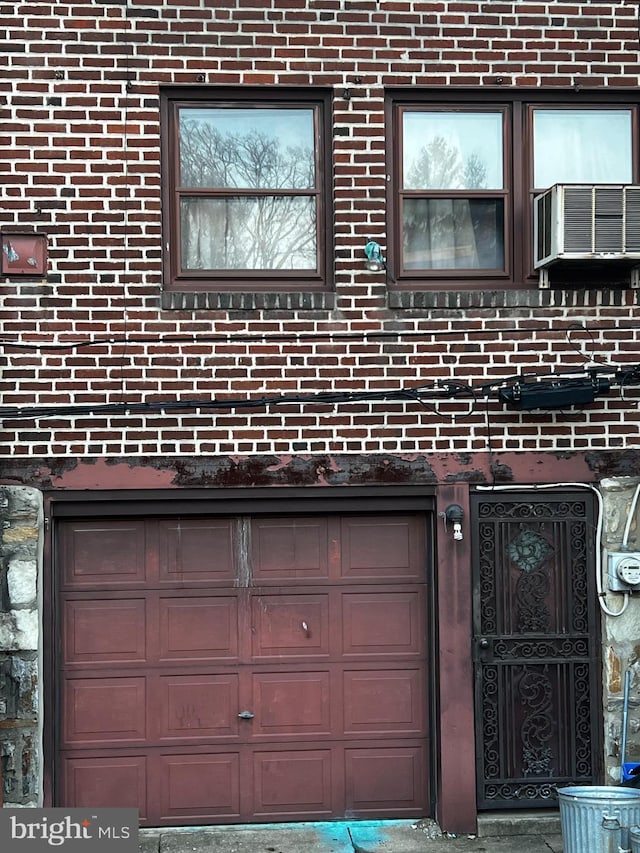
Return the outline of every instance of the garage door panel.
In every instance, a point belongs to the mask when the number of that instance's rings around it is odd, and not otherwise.
[[[145,525],[143,520],[106,524],[95,522],[77,522],[65,526],[61,549],[62,563],[62,576],[64,585],[79,588],[93,586],[104,588],[138,585],[146,580],[145,551]]]
[[[422,744],[412,746],[358,748],[345,750],[346,807],[358,816],[365,816],[370,813],[379,814],[384,810],[392,814],[421,814],[425,803],[425,754]]]
[[[148,815],[147,800],[147,760],[144,755],[122,756],[94,756],[88,757],[72,755],[63,759],[63,770],[64,788],[60,805],[64,806],[86,808],[139,808],[140,820],[145,821]]]
[[[64,633],[63,644],[65,665],[105,665],[117,663],[144,663],[147,657],[146,636],[146,602],[145,598],[131,599],[111,599],[97,600],[93,598],[85,600],[75,599],[65,601],[63,615]]]
[[[294,518],[254,519],[251,528],[252,558],[253,576],[258,583],[276,582],[281,580],[298,579],[314,580],[325,579],[329,576],[328,519],[324,518]]]
[[[254,752],[253,769],[254,813],[257,818],[268,820],[291,819],[301,815],[311,819],[320,819],[332,816],[331,781],[331,766],[332,756],[330,750],[311,749],[307,750],[296,750],[258,751]]]
[[[426,717],[424,677],[420,668],[408,669],[380,670],[349,670],[344,673],[344,731],[346,735],[368,734],[383,737],[412,734],[416,736],[425,735]]]
[[[84,743],[111,745],[127,741],[146,739],[146,681],[144,677],[125,677],[103,678],[70,678],[65,682],[64,711],[65,726],[64,731],[66,745],[77,745]]]
[[[351,514],[347,515],[216,518],[200,516],[60,522],[57,557],[63,582],[58,589],[61,652],[58,664],[60,703],[55,790],[56,803],[94,807],[125,804],[141,808],[141,823],[150,826],[371,817],[420,816],[428,813],[428,694],[424,516]]]
[[[236,674],[231,673],[222,675],[198,674],[181,675],[177,674],[159,677],[155,690],[157,701],[152,701],[152,709],[159,720],[158,738],[163,740],[186,741],[197,739],[236,738],[238,734],[239,680]]]
[[[159,817],[162,822],[203,822],[208,819],[217,821],[236,820],[240,817],[240,752],[205,752],[192,754],[165,754],[159,756],[158,766],[160,785]]]
[[[310,736],[330,735],[331,731],[331,703],[330,674],[327,670],[318,672],[262,672],[254,675],[252,692],[255,717],[248,725],[252,736],[272,737],[276,736],[291,737],[303,734]]]
[[[424,601],[420,588],[405,592],[394,592],[383,590],[365,593],[345,592],[342,596],[343,653],[346,657],[355,655],[380,657],[397,656],[424,656]]]
[[[416,517],[381,516],[379,517],[347,517],[342,520],[341,553],[342,577],[346,579],[373,580],[377,579],[397,582],[414,581],[425,581],[425,558],[423,525]]]
[[[222,584],[228,586],[232,585],[236,576],[232,529],[233,520],[189,519],[172,519],[159,522],[159,578],[161,582],[183,587],[192,584]]]
[[[159,659],[164,662],[180,660],[185,661],[219,660],[230,661],[238,658],[238,601],[236,595],[230,596],[182,597],[161,597],[159,603],[160,637]]]
[[[252,658],[257,659],[275,657],[304,657],[308,659],[316,657],[327,657],[329,653],[329,598],[328,593],[314,595],[306,594],[289,595],[285,594],[253,595],[251,601],[252,635]]]

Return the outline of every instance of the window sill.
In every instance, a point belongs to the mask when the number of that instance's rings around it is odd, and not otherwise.
[[[533,288],[518,290],[438,290],[425,291],[409,290],[405,291],[395,290],[389,292],[389,307],[397,309],[451,309],[486,308],[525,308],[600,306],[638,304],[640,291],[604,286],[581,288],[545,289]]]
[[[163,291],[161,301],[162,309],[187,311],[198,310],[283,310],[287,311],[304,310],[332,310],[335,306],[335,294],[331,292],[294,291],[288,292],[190,291]]]

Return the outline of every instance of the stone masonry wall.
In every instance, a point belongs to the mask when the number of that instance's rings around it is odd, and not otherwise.
[[[3,786],[2,799],[6,806],[34,806],[39,804],[41,787],[40,702],[41,679],[39,672],[39,568],[41,563],[42,524],[43,514],[41,493],[34,488],[3,486],[0,490],[0,753]]]
[[[620,771],[622,755],[624,688],[625,672],[630,671],[630,697],[627,730],[626,761],[640,762],[640,595],[631,595],[626,611],[617,618],[608,617],[604,620],[603,635],[604,725],[605,776],[607,781],[616,783],[620,782]],[[627,477],[603,480],[600,485],[604,500],[605,518],[603,537],[603,547],[611,551],[621,550],[625,529],[635,490],[640,481],[636,478]],[[640,551],[640,537],[638,508],[637,505],[627,539],[627,549]],[[618,610],[623,603],[622,595],[610,596],[607,603],[611,610]],[[606,574],[606,565],[602,568]]]

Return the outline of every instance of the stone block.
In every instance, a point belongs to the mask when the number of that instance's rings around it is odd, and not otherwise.
[[[7,612],[0,612],[0,651],[34,651],[38,650],[39,628],[38,614],[36,610],[14,610]]]
[[[14,612],[0,612],[0,651],[13,651],[18,649],[18,635]]]
[[[38,695],[38,681],[37,660],[26,658],[22,655],[0,655],[0,718],[36,723],[39,704]]]
[[[42,495],[40,491],[31,487],[9,486],[0,487],[0,504],[6,517],[32,517],[35,521],[39,517],[42,505]]]
[[[18,559],[10,561],[7,573],[7,582],[10,606],[13,609],[35,604],[37,592],[37,568],[35,560],[25,560]]]
[[[21,650],[37,650],[39,639],[39,622],[37,610],[17,610],[12,612],[14,617],[17,630],[17,648]]]
[[[600,484],[605,506],[604,519],[603,544],[611,550],[618,550],[621,546],[638,480],[634,478],[625,477],[619,478],[604,479]],[[628,533],[627,547],[631,549],[638,547],[638,513],[640,509],[640,501],[635,509]]]
[[[29,805],[38,801],[38,786],[39,764],[37,753],[35,747],[37,740],[35,731],[29,728],[21,729],[0,730],[0,753],[2,757],[4,806],[17,805]]]

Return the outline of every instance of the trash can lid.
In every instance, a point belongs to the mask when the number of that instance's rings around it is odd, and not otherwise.
[[[570,787],[559,788],[557,791],[560,798],[575,799],[581,799],[592,798],[598,800],[635,800],[640,799],[640,789],[626,787],[608,786],[568,786]]]

